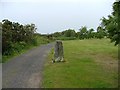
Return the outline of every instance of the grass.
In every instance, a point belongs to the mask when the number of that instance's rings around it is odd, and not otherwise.
[[[53,57],[53,48],[51,51],[45,63],[43,75],[43,78],[42,87],[47,88],[114,88],[118,86],[118,80],[117,67],[118,69],[117,59],[118,47],[114,46],[110,41],[109,39],[100,39],[102,40],[96,39],[92,39],[90,40],[77,40],[63,41],[64,50],[64,54],[65,58],[64,58],[66,62],[54,63],[51,62]]]

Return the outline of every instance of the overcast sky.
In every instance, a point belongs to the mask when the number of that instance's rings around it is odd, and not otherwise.
[[[77,30],[76,31],[82,26],[87,26],[88,28],[92,28],[96,29],[97,27],[100,23],[100,18],[104,17],[102,16],[107,17],[112,11],[112,5],[115,0],[0,0],[0,21],[4,20],[2,19],[7,19],[14,22],[18,22],[22,24],[27,24],[34,23],[38,29],[37,28],[37,32],[44,34],[62,31],[70,28],[73,29]]]

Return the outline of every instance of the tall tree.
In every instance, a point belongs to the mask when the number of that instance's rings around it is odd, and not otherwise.
[[[2,21],[2,53],[6,51],[11,51],[9,49],[11,48],[12,34],[12,22],[6,19]],[[7,55],[9,52],[6,52]]]
[[[100,26],[97,27],[97,31],[96,35],[97,33],[97,38],[102,39],[100,38],[104,38],[105,34],[105,29],[104,29]]]
[[[90,30],[89,28],[87,35],[88,39],[91,38],[95,37],[94,36],[93,33],[94,29],[92,27]]]
[[[80,32],[79,39],[83,39],[87,37],[87,27],[85,26],[81,27],[79,30]]]
[[[120,44],[120,1],[117,1],[113,3],[113,10],[112,14],[108,16],[108,19],[104,18],[104,17],[101,19],[102,21],[101,25],[107,30],[108,34],[108,36],[111,40],[111,42],[115,42],[115,46],[116,45]]]

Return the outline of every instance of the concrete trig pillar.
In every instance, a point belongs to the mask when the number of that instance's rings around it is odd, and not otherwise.
[[[62,41],[58,40],[57,40],[55,44],[54,51],[54,57],[53,62],[58,61],[56,62],[64,61],[63,58],[64,58],[63,51],[63,45]]]

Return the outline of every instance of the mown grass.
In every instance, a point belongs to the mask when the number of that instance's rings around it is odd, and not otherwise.
[[[36,44],[29,44],[21,45],[23,44],[20,45],[19,43],[15,43],[17,44],[13,46],[17,49],[13,50],[13,52],[9,55],[2,55],[2,61],[1,59],[0,64],[1,62],[4,63],[10,60],[14,57],[18,56],[24,53],[33,48],[35,48],[43,44],[46,44],[52,41],[48,39],[45,38],[47,37],[37,36],[36,39]]]
[[[64,51],[64,58],[66,62],[54,63],[51,62],[53,57],[53,48],[52,50],[46,61],[44,68],[43,77],[42,87],[47,88],[113,88],[118,86],[118,75],[117,70],[118,66],[117,62],[118,52],[118,47],[113,45],[110,41],[109,39],[100,39],[102,40],[96,39],[92,39],[90,40],[77,40],[67,41],[63,41]]]

